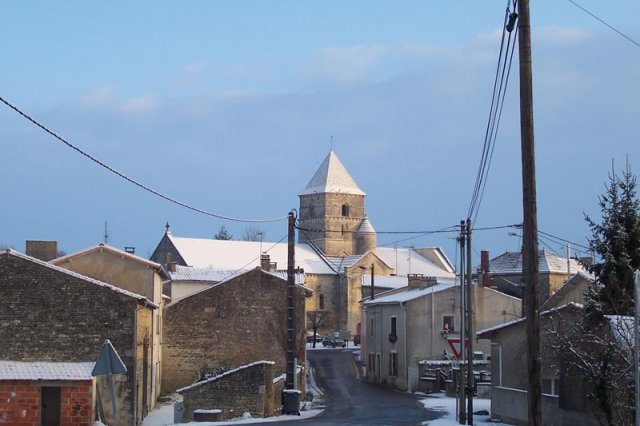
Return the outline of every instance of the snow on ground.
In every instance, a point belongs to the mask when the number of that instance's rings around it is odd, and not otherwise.
[[[428,394],[420,402],[428,409],[441,413],[443,417],[439,419],[425,422],[422,424],[433,426],[456,426],[460,424],[456,419],[457,399],[452,397],[448,397],[443,394]],[[490,413],[490,405],[491,401],[488,399],[483,399],[475,398],[473,402],[474,409],[474,413],[483,412]],[[473,418],[473,425],[479,424],[506,425],[506,423],[492,422],[489,414],[483,415],[474,414]]]

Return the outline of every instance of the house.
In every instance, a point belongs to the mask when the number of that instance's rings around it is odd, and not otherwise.
[[[0,420],[0,424],[27,424],[31,425],[70,424],[81,426],[90,426],[94,424],[94,411],[95,383],[91,373],[95,362],[34,362],[0,361]]]
[[[365,194],[355,182],[332,149],[300,194],[300,205],[298,223],[298,242],[295,246],[296,267],[304,272],[304,284],[313,291],[313,297],[307,299],[307,312],[323,311],[325,318],[320,332],[325,333],[339,330],[357,333],[361,317],[359,301],[370,292],[370,285],[363,286],[363,277],[388,277],[393,275],[405,277],[409,274],[420,274],[446,279],[455,279],[454,267],[439,247],[412,248],[393,248],[377,247],[377,234],[365,211]],[[287,243],[237,241],[175,237],[167,226],[165,233],[150,259],[171,269],[168,265],[174,263],[179,266],[232,271],[244,270],[261,265],[261,255],[270,255],[271,271],[285,269],[287,260]]]
[[[162,266],[129,252],[123,251],[105,244],[100,244],[84,250],[51,260],[52,264],[77,273],[99,280],[144,297],[160,308],[153,311],[150,330],[140,330],[145,343],[145,350],[150,353],[143,355],[143,359],[150,361],[143,363],[142,375],[146,379],[136,385],[147,389],[138,391],[139,403],[143,408],[143,415],[152,410],[161,392],[161,350],[162,338],[161,333],[163,308],[164,303],[162,290],[163,282],[167,280],[168,276]]]
[[[273,361],[276,376],[286,371],[288,343],[287,338],[287,281],[258,267],[168,304],[165,309],[163,333],[163,391],[170,392],[188,386],[202,379],[258,361]],[[305,298],[311,295],[309,289],[296,284],[295,311],[294,317],[297,332],[295,357],[298,365],[305,365]],[[299,378],[303,386],[304,375],[300,375]]]
[[[445,354],[453,352],[449,341],[460,337],[460,285],[454,280],[445,280],[417,275],[409,275],[408,286],[382,293],[361,302],[363,308],[362,337],[362,359],[367,364],[366,379],[371,382],[383,384],[401,390],[414,391],[418,389],[419,377],[419,362],[426,360],[442,360]],[[521,300],[487,287],[474,286],[475,296],[475,315],[477,327],[485,327],[509,321],[519,316]],[[491,348],[488,343],[478,343],[474,349],[488,354]]]
[[[586,305],[586,298],[585,293],[590,285],[595,284],[595,278],[590,274],[580,271],[577,272],[577,273],[568,279],[564,285],[542,304],[541,309],[546,310],[566,305],[572,302],[581,305]]]
[[[9,362],[48,363],[87,363],[96,361],[104,340],[109,339],[119,354],[129,374],[114,376],[119,423],[129,425],[141,424],[146,408],[142,402],[151,398],[150,393],[144,383],[150,383],[150,370],[146,368],[151,362],[149,340],[144,337],[150,335],[154,315],[159,306],[146,297],[8,249],[0,252],[0,360]],[[110,396],[104,380],[97,378],[96,383],[107,420],[111,422]],[[41,396],[47,386],[55,386],[54,382],[42,382]],[[66,409],[61,404],[60,414]]]
[[[490,260],[488,251],[481,251],[481,264],[476,268],[478,272],[477,276],[479,281],[484,281],[483,285],[495,287],[502,292],[521,298],[523,278],[522,265],[522,252],[506,252]],[[542,304],[560,289],[568,279],[578,273],[589,275],[585,268],[575,259],[567,259],[545,250],[540,250],[538,256],[540,304]]]
[[[614,355],[607,358],[614,367],[614,357],[622,354],[627,357],[622,369],[614,369],[607,373],[606,386],[618,393],[611,399],[614,405],[624,398],[632,400],[633,386],[633,374],[625,371],[632,362],[633,335],[632,330],[633,318],[606,317],[603,323],[590,331],[589,339],[577,332],[591,327],[583,322],[584,311],[581,305],[570,303],[540,312],[541,345],[542,413],[545,425],[595,425],[612,423],[605,420],[606,416],[598,402],[593,396],[597,395],[585,372],[593,373],[607,368],[601,357],[613,350]],[[526,319],[522,318],[511,322],[479,331],[476,337],[491,340],[492,372],[491,412],[493,418],[515,425],[526,425],[528,421],[527,389],[529,377],[527,371]],[[632,401],[626,407],[618,408],[616,424],[632,424]],[[587,369],[577,368],[588,358],[594,356]],[[615,382],[610,380],[616,376]]]

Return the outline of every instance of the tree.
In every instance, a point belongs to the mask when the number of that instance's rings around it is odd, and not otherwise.
[[[248,225],[244,230],[243,234],[241,238],[244,241],[262,241],[265,234],[259,226],[255,225]]]
[[[228,231],[224,225],[222,225],[214,236],[214,239],[219,240],[232,240],[233,237]]]
[[[312,329],[313,333],[313,340],[312,338],[313,348],[317,347],[316,346],[317,334],[318,329],[322,326],[324,321],[328,314],[327,311],[308,311],[307,314],[308,326]]]
[[[600,257],[600,262],[594,263],[590,270],[596,275],[596,282],[587,293],[587,311],[591,314],[606,314],[633,315],[634,310],[633,293],[633,273],[640,265],[640,202],[637,196],[637,182],[628,165],[621,177],[613,173],[609,177],[609,181],[604,194],[599,197],[599,205],[602,216],[600,224],[585,215],[585,218],[591,229],[592,237],[589,241],[589,247]]]

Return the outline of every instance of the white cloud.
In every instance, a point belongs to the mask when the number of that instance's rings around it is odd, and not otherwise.
[[[159,103],[155,97],[151,96],[140,96],[138,97],[133,97],[126,100],[122,103],[121,108],[122,112],[132,113],[145,112],[153,110],[157,108]]]
[[[533,33],[534,41],[537,41],[541,44],[551,47],[559,47],[581,43],[590,38],[590,34],[586,30],[557,26],[542,27],[537,33]]]
[[[388,46],[378,45],[371,45],[369,46],[359,45],[348,47],[336,47],[326,48],[319,51],[315,58],[303,66],[307,73],[339,83],[356,83],[364,80],[372,74],[374,70],[383,60],[385,56],[390,50]]]
[[[78,102],[81,109],[99,109],[113,105],[115,101],[115,91],[114,86],[106,85],[104,86],[96,87],[82,94],[79,99]]]

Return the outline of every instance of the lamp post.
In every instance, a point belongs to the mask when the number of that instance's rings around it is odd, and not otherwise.
[[[363,266],[359,266],[359,268],[365,270],[370,269],[371,271],[370,290],[370,300],[373,300],[374,298],[374,264],[372,263],[370,267],[370,268]]]

